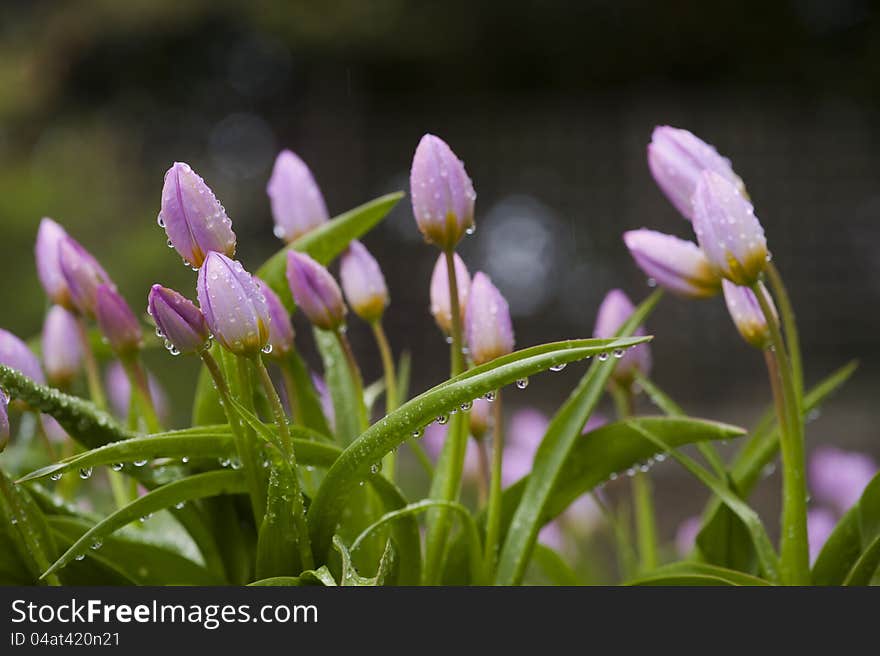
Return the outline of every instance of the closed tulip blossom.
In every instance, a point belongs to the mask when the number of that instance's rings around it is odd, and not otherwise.
[[[840,514],[845,513],[858,501],[867,485],[878,472],[878,464],[870,455],[858,452],[846,451],[834,447],[824,446],[815,450],[809,460],[808,474],[810,490],[817,501],[832,508]]]
[[[674,293],[689,298],[707,298],[720,292],[720,279],[699,247],[692,242],[651,230],[641,229],[624,233],[624,240],[626,245],[637,264],[651,280]]]
[[[66,231],[56,222],[49,218],[43,218],[40,223],[35,244],[35,258],[38,277],[49,299],[54,303],[70,309],[72,304],[66,280],[61,269],[59,257],[59,246],[61,242],[67,235]]]
[[[289,251],[287,257],[287,278],[292,295],[296,303],[312,324],[322,329],[332,331],[336,330],[343,324],[347,310],[339,286],[329,271],[309,256],[295,251]]]
[[[43,366],[50,384],[63,387],[68,386],[79,373],[83,363],[83,352],[75,316],[60,305],[53,305],[47,313],[44,322],[41,341]]]
[[[270,319],[269,330],[269,343],[271,347],[270,356],[275,359],[282,359],[293,349],[295,333],[289,314],[278,296],[264,281],[257,279],[258,284],[268,306]]]
[[[369,323],[377,322],[381,317],[389,301],[388,291],[384,277],[377,261],[359,241],[352,241],[342,257],[340,267],[340,278],[345,297],[352,310],[361,318]]]
[[[430,283],[430,311],[437,324],[446,335],[451,334],[452,322],[452,310],[451,306],[446,258],[442,253],[438,258],[433,271]],[[459,305],[459,316],[464,317],[471,284],[471,278],[466,265],[457,253],[453,255]]]
[[[96,292],[95,316],[99,328],[114,352],[121,356],[126,357],[138,351],[141,346],[143,337],[140,323],[127,303],[114,287],[106,284],[98,285]]]
[[[485,273],[478,272],[474,277],[470,290],[464,320],[466,341],[471,357],[475,364],[479,365],[512,352],[514,347],[514,336],[508,303]]]
[[[705,171],[700,178],[694,198],[694,215],[693,224],[699,245],[710,263],[721,276],[739,285],[750,286],[756,283],[767,265],[768,252],[764,231],[750,203],[735,186],[723,177],[711,171]]]
[[[159,224],[165,229],[169,242],[189,265],[195,268],[201,267],[209,253],[214,251],[231,257],[235,254],[236,238],[231,222],[224,208],[201,177],[187,163],[175,162],[166,173],[161,198],[161,208],[158,219]]]
[[[26,344],[12,333],[4,329],[0,329],[0,364],[16,370],[32,380],[41,384],[45,384],[45,378],[38,359]]]
[[[218,252],[210,252],[199,272],[197,290],[199,304],[212,334],[223,347],[237,355],[255,355],[268,345],[270,320],[268,304],[254,278],[245,270],[241,264]]]
[[[613,338],[636,309],[624,292],[618,289],[613,289],[606,295],[599,309],[594,330],[594,337],[605,339]],[[626,385],[630,384],[634,375],[637,370],[646,375],[650,374],[651,364],[651,355],[647,344],[640,344],[632,348],[626,350],[618,360],[612,376],[618,384]],[[646,334],[644,327],[640,326],[634,332],[634,336],[642,336]]]
[[[274,234],[280,239],[291,242],[329,220],[329,216],[323,195],[306,163],[290,150],[283,150],[276,159],[267,189],[275,225]]]
[[[155,284],[151,288],[148,298],[148,312],[157,326],[157,335],[166,341],[166,348],[177,353],[198,353],[209,344],[210,335],[206,321],[200,309],[188,299],[174,290]]]
[[[118,418],[124,418],[128,416],[131,406],[131,393],[132,389],[130,379],[120,361],[113,361],[107,367],[105,373],[105,384],[110,408]],[[158,417],[164,424],[170,415],[170,404],[168,396],[164,389],[152,373],[146,373],[151,399]]]
[[[96,296],[97,288],[103,284],[109,285],[113,284],[108,274],[94,257],[72,237],[66,236],[59,243],[59,258],[61,271],[68,287],[71,302],[78,312],[87,316],[94,316],[96,305]]]
[[[421,138],[414,155],[410,178],[412,207],[418,226],[426,241],[445,251],[452,250],[467,232],[472,231],[474,224],[474,206],[476,194],[463,163],[443,140],[433,135],[427,134]]]
[[[722,283],[723,293],[728,310],[738,331],[745,341],[756,348],[762,349],[767,348],[770,342],[770,331],[756,296],[750,288],[738,286],[725,279]],[[768,294],[767,299],[775,313],[775,307]]]
[[[684,217],[693,221],[694,213],[692,201],[701,173],[705,170],[712,171],[725,179],[735,188],[744,193],[743,182],[732,169],[730,161],[719,154],[715,148],[697,137],[689,131],[668,126],[659,126],[654,129],[651,142],[648,147],[648,162],[651,173],[661,190]]]

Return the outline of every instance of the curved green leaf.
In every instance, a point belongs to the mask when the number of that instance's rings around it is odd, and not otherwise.
[[[309,510],[313,546],[317,558],[327,553],[332,536],[345,508],[348,497],[360,482],[370,477],[370,466],[380,462],[384,456],[437,417],[464,403],[517,380],[541,372],[553,366],[582,359],[617,348],[625,348],[646,341],[650,338],[629,338],[605,340],[577,340],[539,346],[515,352],[473,369],[435,387],[407,402],[372,426],[346,448],[327,473]]]
[[[26,490],[11,482],[0,468],[0,515],[12,527],[11,536],[17,551],[33,573],[43,570],[49,565],[50,559],[55,557],[56,546],[43,512],[30,496]],[[45,580],[54,586],[60,584],[56,576],[50,576]]]
[[[396,558],[392,542],[388,540],[379,562],[375,577],[363,577],[356,570],[353,564],[350,552],[338,536],[333,536],[333,546],[340,555],[342,562],[340,586],[380,586],[384,584],[393,571]]]
[[[579,586],[584,585],[580,578],[562,556],[553,549],[537,541],[533,550],[530,566],[537,568],[552,585],[561,586]]]
[[[688,561],[675,563],[657,568],[627,583],[627,585],[648,586],[768,586],[772,584],[762,579],[738,571],[701,563]]]
[[[368,424],[367,412],[360,386],[352,374],[347,362],[345,354],[334,333],[316,328],[314,332],[315,340],[323,362],[325,379],[333,404],[335,419],[335,431],[338,443],[348,444],[361,434]]]
[[[297,422],[326,436],[331,436],[332,434],[323,411],[318,393],[315,388],[307,366],[295,350],[291,350],[288,354],[286,360],[282,366],[289,374],[285,373],[285,385],[293,385],[298,405],[299,416],[293,416]]]
[[[601,397],[616,364],[614,359],[610,358],[603,362],[598,360],[592,364],[568,399],[553,418],[535,456],[532,473],[501,550],[495,582],[501,585],[514,585],[520,583],[525,572],[540,526],[540,521],[559,474],[572,448]],[[630,336],[640,326],[662,297],[662,290],[657,290],[639,305],[617,333],[622,337]]]
[[[352,240],[357,239],[378,224],[405,195],[401,192],[396,192],[379,197],[342,214],[302,236],[274,255],[258,270],[256,275],[266,282],[281,298],[290,311],[294,309],[290,292],[285,279],[287,250],[294,250],[306,253],[322,264],[326,265],[347,247]]]

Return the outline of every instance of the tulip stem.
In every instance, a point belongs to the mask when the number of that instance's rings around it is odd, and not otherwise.
[[[291,486],[293,518],[297,533],[297,543],[299,548],[302,568],[305,570],[314,569],[314,561],[310,541],[309,533],[298,476],[295,452],[283,406],[261,356],[258,354],[253,358],[260,380],[270,404],[279,432],[281,444],[281,450],[290,466],[293,473],[291,477]]]
[[[90,397],[95,406],[102,410],[106,409],[106,401],[96,359],[92,348],[84,318],[81,316],[77,316],[77,324],[80,340],[83,350],[83,358]]]
[[[783,497],[782,530],[780,542],[780,572],[783,583],[791,585],[809,585],[810,577],[806,514],[807,492],[805,478],[803,419],[800,412],[796,387],[791,366],[775,312],[763,283],[759,282],[751,286],[764,315],[770,335],[770,347],[772,358],[768,359],[770,382],[776,396],[781,397],[776,401],[780,430],[780,446],[783,468]]]
[[[452,340],[451,345],[451,376],[456,376],[464,371],[465,365],[462,347],[462,325],[461,312],[459,303],[458,286],[454,257],[454,250],[450,249],[445,252],[450,301],[451,323],[450,332]]]
[[[241,420],[231,402],[231,392],[218,362],[211,354],[209,348],[203,348],[199,354],[213,381],[234,437],[238,456],[242,462],[245,470],[245,476],[248,484],[255,521],[258,525],[265,512],[265,495],[256,472],[257,463],[250,455],[250,451],[247,447],[247,439],[243,430]]]
[[[479,473],[478,482],[478,500],[480,507],[487,503],[490,477],[491,476],[489,458],[485,439],[476,439],[477,446]]]
[[[129,379],[133,396],[138,399],[138,406],[149,433],[157,433],[162,430],[155,409],[154,401],[150,390],[148,378],[141,364],[137,355],[127,357],[121,357],[120,361]]]
[[[302,414],[299,397],[297,393],[297,387],[292,370],[286,358],[279,363],[290,410],[294,422],[302,422]]]
[[[390,345],[380,319],[371,323],[375,339],[380,352],[383,368],[385,384],[386,414],[389,414],[397,408],[397,382],[395,365]],[[395,481],[396,458],[393,451],[384,458],[383,470],[391,482]]]
[[[489,578],[494,579],[497,557],[501,521],[502,499],[503,428],[502,401],[501,390],[498,390],[493,407],[493,426],[492,461],[488,503],[484,570]]]
[[[344,354],[351,378],[354,389],[355,396],[359,413],[359,428],[362,433],[368,426],[368,420],[364,403],[363,384],[363,379],[352,348],[350,343],[344,331],[344,327],[339,327],[334,332],[337,340]]]
[[[788,293],[781,276],[774,263],[770,261],[767,266],[766,273],[775,298],[777,300],[794,380],[798,394],[799,407],[803,406],[803,376],[800,343],[794,310]]]
[[[651,480],[647,472],[636,471],[631,480],[631,490],[635,517],[636,539],[638,546],[640,572],[645,572],[656,568],[658,564],[656,523]],[[631,386],[625,386],[614,385],[611,390],[619,420],[624,420],[633,415],[633,398]]]

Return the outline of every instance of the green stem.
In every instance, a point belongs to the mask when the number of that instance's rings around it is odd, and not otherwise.
[[[247,446],[247,438],[242,428],[241,420],[233,408],[230,390],[219,364],[211,354],[207,347],[200,352],[201,358],[211,376],[220,397],[221,403],[225,413],[234,437],[238,456],[242,462],[250,493],[252,508],[257,525],[265,513],[265,494],[256,469],[259,464],[251,457],[251,453]]]
[[[450,302],[451,322],[451,373],[453,377],[463,372],[465,368],[465,364],[462,346],[462,322],[459,301],[458,286],[454,258],[454,250],[445,251]]]
[[[136,354],[132,356],[121,358],[120,361],[129,379],[133,395],[137,398],[140,411],[149,433],[157,433],[161,431],[161,427],[156,412],[149,385],[149,380]]]
[[[766,289],[759,281],[752,288],[764,315],[770,334],[770,342],[775,364],[770,370],[771,386],[775,377],[780,383],[781,400],[777,401],[780,429],[780,447],[782,454],[783,476],[783,496],[782,533],[780,543],[780,572],[783,583],[791,585],[809,585],[810,577],[806,517],[806,504],[807,492],[805,480],[803,421],[799,408],[796,386],[780,329]]]
[[[297,388],[292,369],[291,369],[288,358],[284,358],[279,364],[291,414],[294,422],[298,421],[302,422],[302,415],[300,401],[297,392]]]
[[[798,395],[799,408],[803,408],[803,379],[802,360],[799,336],[794,312],[789,295],[779,272],[772,260],[767,266],[766,273],[774,296],[778,303],[778,307],[781,319],[792,370],[793,377]]]
[[[498,553],[498,544],[500,533],[502,506],[502,472],[503,450],[503,423],[501,393],[499,389],[493,408],[493,449],[488,501],[484,569],[490,580],[494,578]]]
[[[480,507],[487,503],[490,478],[490,467],[488,454],[486,446],[486,441],[482,439],[476,439],[479,464],[478,491],[478,500]]]
[[[386,408],[386,414],[389,414],[397,408],[397,382],[395,365],[389,342],[380,320],[376,320],[371,324],[376,342],[379,349],[383,367],[385,386]],[[396,459],[395,452],[393,451],[384,458],[383,470],[391,482],[395,481]]]
[[[297,539],[303,570],[314,569],[314,560],[311,547],[302,494],[298,478],[296,457],[285,413],[279,397],[261,356],[257,355],[253,360],[262,385],[267,396],[277,425],[281,443],[281,448],[293,472],[291,479],[292,487],[292,502],[293,518],[297,533]]]
[[[84,366],[86,374],[90,398],[97,407],[102,410],[106,409],[106,400],[97,363],[91,345],[88,334],[87,326],[86,326],[84,317],[78,316],[77,321],[79,336],[83,351]]]
[[[344,331],[344,328],[337,328],[334,333],[337,340],[344,354],[354,388],[355,396],[358,402],[357,406],[359,413],[359,430],[362,432],[368,428],[368,420],[364,403],[363,382],[363,378],[350,343]]]

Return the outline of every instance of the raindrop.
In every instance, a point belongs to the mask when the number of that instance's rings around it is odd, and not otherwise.
[[[613,481],[617,480],[618,476],[618,473],[616,472],[612,472],[609,477],[609,481]]]
[[[550,371],[557,372],[561,371],[565,368],[567,363],[559,363],[561,364],[557,364],[550,367]]]
[[[162,214],[160,212],[157,217],[157,223],[161,228],[165,228],[165,222]]]
[[[147,515],[140,517],[140,521],[141,523],[145,523],[147,521],[152,517],[152,513],[148,513]]]
[[[91,476],[93,471],[92,467],[88,467],[84,468],[81,468],[79,474],[81,479],[88,480]]]
[[[229,467],[231,463],[231,459],[222,457],[218,459],[220,466],[224,468]]]
[[[79,554],[78,554],[74,557],[76,561],[81,561],[85,558],[85,554],[81,553]]]
[[[239,470],[243,467],[242,463],[239,459],[235,458],[237,459],[232,459],[229,464],[233,470]]]
[[[458,412],[458,408],[454,407],[450,409],[449,413],[451,414],[455,414]]]
[[[657,285],[657,281],[653,278],[648,278],[647,281],[647,285],[652,288],[656,287]]]
[[[111,465],[111,469],[116,472],[118,472],[122,470],[124,466],[123,463],[114,463]]]
[[[485,399],[489,402],[494,402],[497,396],[497,392],[495,391],[488,391],[484,396]]]
[[[183,456],[181,459],[181,463],[183,464],[187,464],[189,461],[189,457],[187,456]]]
[[[529,383],[529,382],[528,378],[523,378],[516,380],[516,387],[519,389],[526,389]]]
[[[636,467],[632,467],[628,469],[627,468],[626,475],[629,477],[634,477],[637,472],[638,471]]]
[[[471,410],[473,403],[472,401],[466,401],[462,403],[461,403],[460,407],[463,412],[467,412]]]
[[[102,541],[98,540],[95,540],[91,545],[91,549],[96,551],[102,547],[103,545]]]
[[[436,418],[436,422],[441,425],[444,425],[448,423],[449,419],[448,415],[440,415]]]
[[[599,353],[597,357],[599,361],[603,362],[608,360],[609,356],[609,354],[605,352],[601,352],[603,353]]]
[[[134,466],[136,467],[140,467],[144,466],[147,462],[147,459],[140,459],[142,460],[137,460],[133,461]]]
[[[174,248],[174,245],[170,239],[168,240],[167,241],[167,247],[170,248]]]
[[[473,235],[476,231],[476,226],[472,224],[467,228],[466,229],[465,233],[468,235]]]
[[[622,358],[624,354],[624,350],[618,348],[613,351],[613,353],[614,357],[618,359]]]
[[[59,481],[62,477],[62,472],[58,471],[58,472],[53,473],[50,475],[50,479],[54,481]]]
[[[668,457],[666,453],[660,453],[656,454],[655,459],[658,463],[664,462],[667,458]]]
[[[377,463],[373,463],[370,467],[370,473],[374,475],[378,474],[381,469],[381,465]]]
[[[267,355],[272,353],[273,348],[272,344],[267,344],[266,346],[261,349],[262,353],[267,354]]]
[[[185,505],[186,502],[184,501],[180,501],[174,505],[175,509],[179,509],[178,510],[182,509]]]
[[[414,439],[418,439],[422,437],[423,433],[423,431],[421,428],[417,428],[412,431],[412,436]]]

